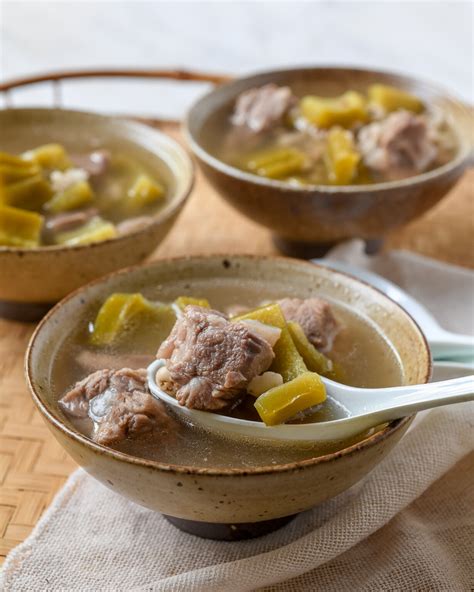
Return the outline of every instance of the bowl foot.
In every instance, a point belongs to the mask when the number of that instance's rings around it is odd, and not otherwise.
[[[334,247],[341,243],[341,241],[318,243],[312,243],[289,240],[275,235],[273,239],[275,245],[280,252],[287,256],[306,259],[320,258],[324,256]],[[365,250],[366,254],[373,255],[378,253],[382,249],[383,243],[383,239],[365,239]]]
[[[28,322],[34,322],[38,321],[53,307],[55,303],[50,303],[20,302],[0,300],[0,318],[17,321]]]
[[[213,523],[190,520],[163,515],[169,522],[182,531],[203,538],[216,540],[233,541],[244,540],[254,538],[268,534],[284,526],[292,520],[296,515],[292,515],[259,522],[247,523]]]

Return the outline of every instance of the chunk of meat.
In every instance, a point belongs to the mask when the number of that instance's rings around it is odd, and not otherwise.
[[[332,348],[333,342],[340,329],[339,323],[336,319],[328,302],[319,298],[300,299],[296,298],[286,298],[278,301],[282,309],[284,315],[287,321],[294,321],[299,323],[309,341],[319,350],[323,352],[327,352]]]
[[[100,149],[87,154],[82,154],[72,155],[71,158],[75,165],[86,171],[89,176],[93,178],[100,176],[107,172],[111,159],[110,151],[104,149]]]
[[[296,99],[292,93],[290,88],[286,86],[280,87],[272,83],[258,88],[249,89],[238,96],[231,119],[232,124],[236,126],[246,126],[256,133],[266,130],[281,122],[284,116],[295,103]]]
[[[98,210],[94,208],[90,208],[90,209],[79,211],[64,212],[47,218],[46,223],[46,230],[53,232],[60,232],[67,231],[86,224],[89,220],[98,215]]]
[[[89,417],[94,421],[94,429],[93,438],[96,442],[106,445],[117,443],[128,437],[134,438],[158,429],[169,429],[172,423],[163,404],[152,397],[148,391],[146,376],[146,369],[134,370],[126,368],[119,370],[106,369],[95,372],[77,383],[59,402],[60,407],[70,416],[81,419]]]
[[[127,438],[135,438],[153,432],[159,428],[160,431],[169,430],[173,423],[167,414],[164,405],[146,392],[138,390],[127,392],[108,390],[91,400],[89,408],[89,415],[95,423],[94,438],[97,442],[106,445],[117,443]]]
[[[358,137],[358,145],[366,166],[390,179],[397,179],[424,172],[437,157],[437,145],[432,141],[425,118],[406,111],[401,110],[391,114],[385,119],[370,124],[361,128]]]
[[[428,136],[437,149],[436,165],[440,165],[445,163],[451,159],[457,148],[457,141],[456,137],[452,132],[450,125],[445,113],[439,107],[435,107],[426,112],[424,116],[428,129]]]
[[[88,417],[89,401],[109,388],[114,372],[115,371],[107,369],[105,370],[98,370],[75,384],[71,390],[59,400],[60,407],[70,416],[83,419]],[[143,385],[138,382],[137,387],[139,388]]]
[[[242,323],[229,321],[222,313],[197,306],[186,306],[182,315],[176,322],[168,338],[163,342],[158,351],[157,357],[166,359],[166,367],[173,382],[176,386],[175,396],[180,404],[189,408],[208,410],[222,409],[238,398],[243,390],[253,378],[268,369],[274,357],[271,345]]]

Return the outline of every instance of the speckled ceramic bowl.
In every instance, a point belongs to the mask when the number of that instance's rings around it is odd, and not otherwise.
[[[73,247],[49,246],[32,249],[25,249],[0,246],[0,313],[26,319],[35,317],[68,293],[93,279],[120,268],[141,262],[152,252],[167,234],[184,204],[193,184],[193,166],[185,151],[173,140],[161,133],[138,123],[95,114],[57,109],[0,109],[0,150],[17,153],[43,143],[60,142],[72,151],[88,151],[99,146],[119,150],[139,159],[164,180],[169,188],[170,197],[167,205],[157,213],[152,223],[142,229],[121,237],[90,245]]]
[[[142,505],[165,514],[177,525],[190,532],[215,538],[240,538],[261,534],[281,525],[297,513],[317,505],[349,488],[373,469],[395,445],[409,426],[410,418],[394,421],[374,433],[341,450],[293,463],[242,469],[187,466],[180,458],[172,465],[134,457],[97,444],[77,431],[58,408],[57,401],[62,394],[56,390],[53,380],[58,349],[76,327],[79,316],[93,318],[103,300],[114,291],[142,291],[149,297],[171,300],[181,293],[199,293],[218,305],[231,298],[240,298],[251,293],[253,297],[322,295],[351,306],[377,324],[396,348],[400,356],[407,384],[428,382],[430,374],[430,353],[425,339],[415,322],[395,303],[378,291],[351,277],[324,267],[285,258],[221,257],[164,260],[112,274],[77,291],[60,302],[41,322],[31,340],[26,360],[27,379],[34,399],[49,428],[68,453],[92,475],[110,488]],[[60,372],[67,372],[67,363],[63,360]]]
[[[383,238],[387,233],[421,215],[439,201],[456,183],[466,166],[472,153],[473,135],[473,116],[463,104],[440,88],[409,77],[371,70],[314,67],[272,71],[239,79],[217,88],[196,102],[189,112],[186,122],[187,140],[206,176],[226,200],[245,215],[270,229],[290,253],[292,244],[304,243],[318,246],[327,245],[353,237],[375,240]],[[376,82],[387,83],[414,93],[432,105],[440,107],[449,117],[459,137],[459,149],[455,158],[447,164],[432,171],[400,181],[356,186],[318,186],[296,187],[280,181],[265,179],[230,166],[217,158],[212,151],[213,138],[226,126],[236,98],[242,91],[272,82],[281,85],[289,85],[297,96],[312,94],[335,96],[349,89],[364,92],[369,85]]]

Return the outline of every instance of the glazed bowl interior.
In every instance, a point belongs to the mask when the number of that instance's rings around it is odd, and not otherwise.
[[[371,84],[379,83],[391,85],[419,96],[425,103],[442,110],[447,116],[454,129],[459,142],[457,154],[451,161],[441,167],[414,177],[393,181],[366,185],[348,186],[296,186],[291,188],[296,192],[307,193],[315,189],[329,193],[348,193],[362,191],[376,191],[380,189],[407,185],[424,178],[429,178],[445,170],[449,170],[465,160],[472,151],[474,141],[472,136],[473,126],[472,118],[468,110],[460,101],[438,86],[407,76],[387,72],[354,68],[322,67],[309,67],[270,71],[239,79],[216,88],[195,103],[188,114],[186,125],[188,141],[197,156],[211,166],[228,175],[266,186],[281,187],[288,187],[287,183],[257,176],[238,169],[220,160],[218,154],[218,147],[229,124],[229,119],[238,95],[249,89],[271,83],[284,86],[289,86],[298,98],[311,94],[330,97],[338,96],[350,89],[364,93]]]
[[[159,131],[135,122],[89,113],[57,109],[7,109],[0,112],[0,151],[19,153],[46,143],[62,143],[71,154],[103,148],[130,156],[163,181],[167,188],[167,202],[146,224],[135,230],[112,239],[79,246],[50,245],[30,249],[0,246],[0,315],[25,320],[38,320],[51,305],[73,290],[96,278],[121,268],[139,263],[149,256],[163,239],[172,226],[192,189],[194,174],[192,162],[179,144]]]
[[[219,308],[235,304],[255,305],[264,299],[275,299],[279,297],[308,297],[316,294],[354,309],[377,326],[398,352],[406,385],[427,382],[430,375],[430,353],[423,335],[412,319],[396,304],[381,293],[352,277],[315,265],[282,258],[222,257],[208,257],[160,261],[114,274],[98,281],[76,292],[57,305],[40,324],[32,339],[27,358],[27,375],[34,397],[43,415],[58,428],[83,445],[104,451],[111,456],[127,456],[119,452],[97,445],[78,432],[58,408],[57,400],[74,382],[84,376],[81,366],[76,364],[74,353],[64,354],[72,337],[87,329],[87,324],[93,320],[102,302],[113,292],[141,292],[149,298],[162,301],[170,301],[183,294],[209,298],[212,306]],[[191,471],[215,471],[225,473],[227,469],[217,469],[211,466],[183,466],[183,459],[176,458],[173,464]],[[395,422],[381,429],[382,433],[398,429],[402,422]],[[158,461],[152,463],[157,469],[166,465]],[[146,460],[134,458],[133,462],[147,464]]]
[[[18,154],[43,144],[54,143],[61,143],[69,153],[85,153],[104,148],[116,153],[125,154],[140,163],[162,180],[168,190],[168,203],[155,214],[155,223],[167,218],[169,214],[188,193],[192,182],[192,166],[187,156],[177,143],[163,134],[141,124],[127,120],[93,113],[61,109],[33,108],[0,110],[0,151]],[[60,249],[65,247],[57,246],[45,246],[38,249]]]

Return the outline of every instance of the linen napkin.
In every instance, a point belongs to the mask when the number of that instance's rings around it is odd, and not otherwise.
[[[423,413],[390,455],[361,482],[348,491],[312,510],[301,514],[284,528],[262,538],[241,542],[220,542],[201,539],[178,531],[160,515],[138,506],[109,490],[80,470],[73,474],[28,539],[9,554],[0,578],[0,587],[7,592],[55,590],[88,591],[132,591],[241,592],[254,590],[295,592],[323,590],[327,592],[380,591],[433,591],[462,592],[474,589],[474,453],[474,403],[465,403]],[[446,328],[466,333],[473,330],[473,273],[405,252],[392,252],[372,257],[365,256],[358,241],[337,248],[330,256],[371,268],[401,285],[428,306]]]
[[[343,261],[350,264],[370,270],[392,281],[425,305],[445,329],[465,334],[474,334],[474,272],[468,269],[448,264],[411,252],[399,250],[391,250],[376,256],[367,256],[364,251],[364,242],[360,240],[351,240],[336,247],[328,254],[327,259]]]

